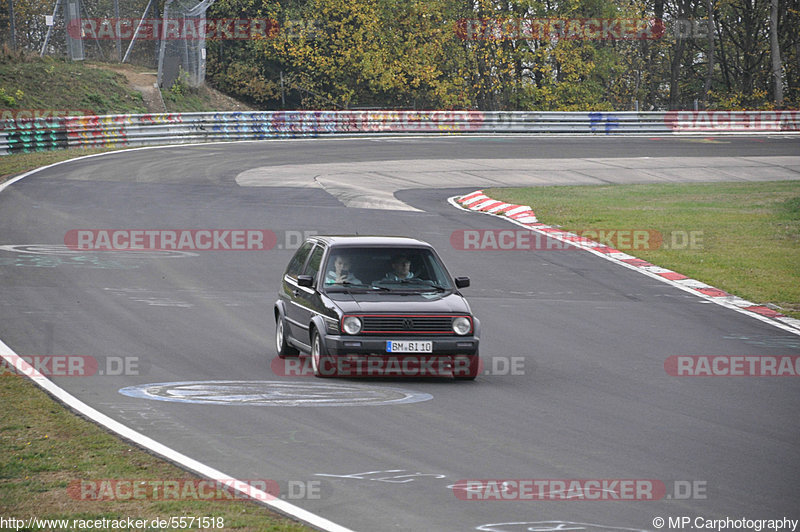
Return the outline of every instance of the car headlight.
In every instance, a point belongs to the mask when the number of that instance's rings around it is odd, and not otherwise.
[[[358,317],[352,316],[348,316],[343,319],[342,324],[343,330],[348,334],[354,335],[360,333],[362,326],[362,322]]]
[[[464,317],[458,317],[453,320],[452,325],[453,330],[456,334],[460,335],[464,335],[468,334],[471,330],[471,322],[468,318]]]

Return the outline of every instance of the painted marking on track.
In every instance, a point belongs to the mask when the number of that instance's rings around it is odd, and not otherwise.
[[[393,470],[384,470],[370,471],[343,475],[320,473],[316,473],[315,476],[320,476],[338,478],[342,478],[374,481],[388,483],[393,483],[400,484],[412,482],[422,477],[431,477],[437,479],[446,478],[446,475],[416,472],[406,474],[407,470],[401,469],[395,469]],[[406,473],[404,474],[396,474],[392,475],[392,473]]]
[[[727,340],[738,340],[750,345],[760,346],[764,347],[775,348],[800,349],[800,339],[796,336],[777,336],[761,335],[751,336],[732,335],[722,337]]]
[[[487,524],[476,527],[476,530],[487,532],[553,532],[576,531],[584,531],[588,532],[597,531],[617,531],[648,532],[645,530],[641,529],[585,523],[565,521],[528,521],[526,522],[514,522]]]
[[[98,257],[86,255],[65,256],[53,256],[30,254],[17,254],[10,257],[0,257],[0,266],[29,267],[39,268],[74,267],[78,267],[94,269],[137,269],[139,265],[111,260],[104,260]]]
[[[65,245],[59,244],[52,245],[48,244],[19,244],[15,245],[0,245],[0,250],[24,254],[55,256],[79,257],[84,256],[108,256],[116,259],[123,258],[134,258],[138,259],[145,258],[149,259],[154,258],[182,258],[196,256],[198,255],[192,252],[172,250],[116,250],[102,251],[80,250],[72,249]]]
[[[188,381],[183,382],[151,383],[123,388],[118,391],[124,395],[137,398],[165,401],[201,404],[261,406],[291,406],[308,407],[331,406],[363,406],[416,403],[432,399],[433,395],[404,389],[377,386],[325,383],[301,383],[278,381]]]
[[[208,292],[198,288],[178,289],[150,289],[138,287],[104,287],[103,290],[116,296],[125,297],[132,301],[146,304],[152,306],[187,308],[193,308],[196,304],[188,300],[194,299],[204,302],[211,302],[226,307],[237,307],[242,306],[241,300],[248,296],[253,296],[253,294],[231,294],[224,292]],[[254,297],[261,297],[259,294]]]
[[[32,367],[0,340],[0,356],[9,363],[21,369],[34,383],[73,410],[127,439],[203,477],[225,483],[238,493],[246,494],[260,503],[282,513],[298,519],[318,529],[333,532],[353,532],[347,528],[283,500],[269,500],[267,493],[255,489],[242,481],[236,480],[230,485],[231,476],[195,460],[138,432],[100,412],[79,400],[43,376],[31,373]]]
[[[116,251],[90,252],[70,249],[64,245],[57,245],[28,244],[24,245],[0,245],[0,251],[15,254],[9,257],[0,257],[0,266],[33,267],[39,268],[72,267],[80,267],[94,269],[135,269],[139,267],[133,260],[160,258],[171,258],[197,256],[193,253],[177,251]]]
[[[182,300],[166,297],[158,291],[139,288],[105,288],[103,289],[117,295],[125,296],[132,301],[144,303],[150,306],[172,307],[185,308],[190,308],[194,306],[193,304]]]

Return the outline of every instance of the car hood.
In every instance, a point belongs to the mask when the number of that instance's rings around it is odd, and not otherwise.
[[[471,313],[469,306],[464,298],[457,293],[395,294],[381,292],[364,294],[328,293],[329,298],[345,313],[380,313],[395,314],[418,313]]]

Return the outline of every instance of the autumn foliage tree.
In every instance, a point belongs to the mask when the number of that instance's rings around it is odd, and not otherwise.
[[[216,0],[207,13],[208,18],[270,20],[274,30],[265,38],[208,41],[207,79],[212,85],[264,109],[295,108],[381,108],[519,110],[745,109],[797,108],[800,103],[800,0],[493,0]],[[43,15],[51,11],[55,0],[14,0],[17,45],[37,51],[46,29]],[[82,0],[85,12],[94,17],[111,16],[112,0]],[[0,0],[0,39],[9,43],[10,0]],[[613,28],[615,20],[621,27],[645,24],[648,31],[633,34]],[[157,0],[153,11],[162,12],[166,0]]]

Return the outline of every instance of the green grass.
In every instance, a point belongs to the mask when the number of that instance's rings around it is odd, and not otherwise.
[[[310,529],[283,518],[252,502],[238,500],[222,501],[185,500],[179,501],[143,499],[116,501],[93,501],[70,495],[68,488],[72,482],[83,480],[124,479],[133,480],[188,480],[196,477],[135,447],[116,438],[97,426],[70,413],[25,378],[5,373],[0,379],[0,516],[20,518],[34,516],[44,519],[118,519],[130,517],[141,519],[165,518],[185,516],[211,516],[224,518],[224,530],[251,531],[298,532]]]
[[[165,105],[168,111],[178,113],[201,112],[209,110],[210,101],[205,88],[199,88],[195,89],[186,89],[183,93],[178,93],[171,91],[162,91],[162,96]]]
[[[177,113],[198,112],[206,111],[212,108],[211,98],[208,89],[204,87],[191,87],[186,84],[184,80],[179,78],[171,88],[167,90],[162,90],[162,98],[168,111]]]
[[[100,68],[94,68],[83,62],[76,62],[49,57],[39,58],[0,50],[0,109],[17,110],[43,110],[72,111],[76,114],[134,114],[147,112],[141,94],[130,88],[124,75]]]
[[[0,156],[0,183],[1,183],[19,174],[44,166],[82,156],[118,150],[115,148],[71,148],[71,149],[14,154],[5,156]]]
[[[136,72],[152,70],[131,65],[70,61],[14,52],[0,46],[0,118],[13,118],[19,113],[26,117],[33,113],[40,117],[91,114],[139,114],[148,112],[140,93],[130,87],[124,74],[109,70],[122,68]],[[182,82],[172,89],[161,91],[168,112],[202,112],[232,110],[247,110],[246,106],[213,92],[205,86],[193,88]],[[17,174],[59,161],[113,149],[81,149],[77,148],[0,156],[0,183]]]
[[[562,186],[513,189],[488,189],[483,192],[492,198],[531,206],[541,222],[574,231],[594,230],[656,230],[670,243],[673,234],[680,243],[682,233],[696,232],[701,237],[695,250],[690,247],[622,250],[655,264],[679,272],[756,303],[777,305],[782,313],[800,318],[800,181],[781,181],[753,183],[654,184],[599,186]]]
[[[21,111],[41,112],[46,116],[72,114],[78,115],[89,113],[95,114],[140,113],[147,112],[140,93],[129,88],[124,75],[99,68],[94,68],[83,62],[73,62],[46,57],[42,58],[10,52],[6,49],[0,49],[0,114],[13,115]],[[0,156],[0,183],[15,175],[62,160],[112,150],[103,148],[76,149],[46,151]]]
[[[264,507],[244,501],[168,501],[146,500],[104,502],[75,500],[67,491],[71,481],[93,479],[177,480],[194,478],[192,475],[117,438],[91,423],[72,414],[24,378],[0,374],[0,516],[22,518],[34,516],[44,519],[117,519],[127,517],[145,518],[191,516],[207,516],[224,517],[225,528],[245,532],[256,531],[297,532],[309,529],[271,513]],[[108,149],[70,149],[58,151],[18,154],[0,157],[0,183],[12,176],[34,168],[83,155],[112,151]]]
[[[185,75],[180,75],[170,88],[161,91],[164,104],[168,112],[173,113],[205,112],[212,111],[248,111],[249,107],[231,98],[214,91],[205,85],[194,87],[188,85]]]

